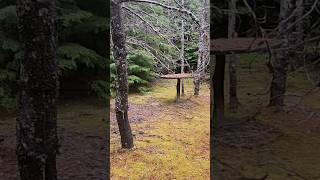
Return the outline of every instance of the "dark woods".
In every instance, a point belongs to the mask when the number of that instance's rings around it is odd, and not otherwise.
[[[260,143],[266,143],[263,148],[259,146],[261,151],[279,142],[275,140],[269,143],[264,133],[264,128],[288,135],[297,130],[291,129],[286,132],[282,129],[289,123],[293,126],[298,126],[302,129],[308,129],[309,120],[317,117],[311,117],[307,114],[318,114],[317,105],[311,105],[307,103],[301,103],[304,99],[316,97],[318,93],[319,79],[319,37],[319,13],[316,9],[320,6],[319,1],[297,0],[264,1],[232,0],[228,1],[219,1],[211,2],[211,27],[210,31],[211,41],[211,99],[211,171],[214,178],[228,178],[237,176],[241,179],[250,179],[251,175],[260,179],[271,179],[280,173],[266,170],[267,166],[272,169],[272,165],[263,166],[258,174],[242,171],[238,167],[248,163],[248,158],[257,159],[253,154],[255,146]],[[243,158],[239,157],[232,160],[240,162],[231,165],[223,151],[229,152],[227,147],[233,147],[229,150],[237,154],[237,148],[243,152],[240,156],[249,156]],[[299,114],[300,109],[309,109],[300,120],[306,123],[302,127],[292,120],[290,113]],[[264,90],[257,91],[263,83],[254,83],[255,79],[261,80],[266,76]],[[275,160],[267,153],[262,153],[261,157],[267,158],[270,162]],[[293,83],[298,83],[298,86],[308,92],[304,93],[292,86]],[[307,177],[306,169],[296,173],[301,177]],[[293,168],[296,164],[284,161],[285,166]],[[286,147],[281,144],[276,148],[270,150],[277,151]],[[247,66],[249,71],[244,71]],[[299,82],[293,82],[299,78]],[[286,175],[280,175],[282,179]],[[262,171],[267,172],[264,176]],[[293,99],[294,96],[299,100]],[[305,82],[308,86],[303,85]],[[277,138],[282,139],[274,134]],[[260,138],[258,142],[256,138]]]

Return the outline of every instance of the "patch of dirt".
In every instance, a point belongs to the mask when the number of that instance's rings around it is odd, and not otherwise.
[[[66,130],[62,128],[59,128],[59,138],[61,146],[60,153],[57,157],[58,178],[62,180],[107,180],[106,162],[106,158],[108,155],[106,149],[104,145],[106,141],[103,137],[89,137],[75,132],[71,132]],[[17,162],[15,152],[14,142],[15,142],[14,134],[12,134],[10,138],[0,144],[0,177],[9,180],[14,180],[18,179],[18,173]]]
[[[249,149],[258,148],[265,145],[269,145],[282,135],[282,132],[278,129],[268,124],[262,123],[255,120],[239,120],[235,123],[226,124],[221,128],[217,130],[215,138],[216,142],[226,146],[238,148],[247,148]]]
[[[130,123],[138,123],[144,121],[149,121],[151,116],[153,118],[158,116],[161,112],[163,110],[163,106],[158,102],[155,100],[151,100],[146,104],[148,105],[140,104],[129,103],[129,111],[128,118]],[[115,109],[115,105],[113,104],[111,104],[110,113],[110,132],[113,133],[118,133],[117,123],[116,118]]]
[[[107,141],[104,134],[98,131],[94,126],[90,126],[90,124],[99,124],[103,127],[105,122],[101,121],[100,117],[102,117],[104,107],[100,106],[98,112],[96,107],[90,107],[93,109],[87,108],[88,104],[80,101],[74,105],[71,106],[79,111],[73,110],[71,114],[70,111],[62,112],[61,116],[58,120],[60,124],[58,128],[58,133],[60,146],[60,153],[57,157],[57,162],[58,178],[61,180],[106,180],[109,175],[107,170],[106,161],[108,156],[107,149]],[[15,151],[16,145],[15,122],[15,117],[11,117],[4,120],[0,127],[0,139],[4,139],[0,143],[0,180],[15,180],[19,179],[17,161]],[[80,121],[90,121],[89,126],[85,127],[81,127]],[[86,131],[83,131],[82,128],[86,128]],[[88,133],[87,129],[88,129],[92,132]]]
[[[211,161],[215,173],[212,179],[235,180],[255,179],[278,180],[320,180],[320,156],[318,155],[320,151],[320,115],[319,92],[313,87],[303,73],[296,72],[288,74],[288,80],[287,93],[292,95],[285,96],[285,102],[286,106],[283,111],[272,107],[267,107],[269,100],[270,93],[268,90],[270,83],[270,75],[264,68],[263,59],[260,55],[256,57],[247,55],[242,57],[238,71],[238,97],[242,105],[237,112],[230,112],[226,107],[226,126],[217,133],[215,148],[210,151],[215,153]],[[251,64],[251,69],[244,68],[249,65],[251,60],[259,60]],[[226,92],[226,102],[228,99],[228,93]],[[227,80],[227,90],[229,85]],[[248,120],[244,116],[250,117]]]

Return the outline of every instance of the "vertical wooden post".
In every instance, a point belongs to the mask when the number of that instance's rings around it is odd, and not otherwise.
[[[214,128],[218,128],[218,127],[222,126],[224,119],[224,88],[225,68],[225,63],[226,55],[216,55],[216,59],[215,70],[213,78],[214,98],[214,116],[211,123],[213,123]]]
[[[178,103],[180,100],[180,91],[181,83],[181,79],[178,78],[177,80],[177,84],[176,87],[177,93],[176,102]]]

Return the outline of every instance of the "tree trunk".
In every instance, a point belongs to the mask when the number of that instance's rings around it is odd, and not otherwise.
[[[209,60],[209,30],[209,26],[208,22],[209,18],[209,14],[207,11],[208,7],[210,6],[208,0],[202,0],[202,5],[201,20],[200,29],[199,46],[198,55],[197,68],[194,79],[194,95],[198,97],[200,89],[200,84],[205,75],[206,65]]]
[[[128,118],[128,92],[129,88],[128,83],[128,73],[127,71],[128,65],[126,57],[127,57],[126,44],[126,36],[122,18],[121,7],[121,3],[117,3],[112,1],[111,6],[111,31],[113,43],[113,53],[116,64],[117,77],[116,80],[116,98],[115,103],[116,117],[120,133],[121,139],[122,148],[130,149],[134,146],[133,142],[133,138]]]
[[[56,5],[54,1],[17,0],[18,30],[23,52],[20,70],[20,82],[19,115],[17,119],[17,155],[20,177],[23,180],[57,180],[56,159],[56,154],[58,150],[57,125],[57,107],[56,105],[58,93],[58,64],[56,54]]]
[[[272,64],[273,68],[273,77],[270,89],[271,94],[270,95],[270,106],[276,106],[280,107],[284,105],[284,96],[286,91],[287,71],[289,52],[290,51],[289,46],[289,38],[292,31],[293,30],[287,30],[288,23],[291,23],[289,22],[284,22],[284,20],[288,17],[289,17],[292,12],[293,6],[293,0],[282,0],[281,2],[280,15],[280,22],[279,31],[282,41],[282,46],[280,52],[279,50],[277,51]]]
[[[303,66],[304,62],[304,32],[305,20],[301,20],[296,26],[296,31],[297,33],[296,37],[293,38],[297,40],[295,41],[297,42],[293,43],[297,45],[295,53],[296,54],[295,59],[294,65],[294,69],[296,69]],[[304,13],[304,0],[296,0],[296,8],[298,9],[296,17],[296,20],[300,19],[303,17]]]
[[[184,33],[185,35],[184,30],[185,32],[184,27],[184,20],[182,16],[181,25],[181,56],[180,54],[181,62],[181,72],[183,75],[184,71],[185,63],[184,54],[185,42]],[[184,92],[184,81],[185,80],[181,79],[181,93],[182,95],[186,94]],[[184,0],[182,0],[181,3],[182,7],[184,4]]]
[[[238,60],[239,62],[239,58],[237,55],[233,54],[228,56],[229,64],[229,85],[230,83],[229,92],[229,105],[230,109],[235,110],[237,109],[239,104],[240,104],[237,95],[237,83],[236,64]],[[236,6],[237,0],[230,0],[229,3],[229,10],[230,12],[228,18],[228,38],[232,38],[237,37],[235,29],[236,29],[236,15],[235,15],[237,8],[236,10]]]

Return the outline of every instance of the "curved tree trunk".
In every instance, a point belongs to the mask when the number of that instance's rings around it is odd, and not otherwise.
[[[126,43],[126,36],[123,23],[121,9],[121,3],[117,3],[112,1],[111,6],[111,31],[113,43],[113,53],[116,64],[117,77],[116,82],[116,90],[117,90],[115,103],[116,117],[120,133],[121,139],[122,148],[130,149],[134,146],[133,142],[133,138],[128,118],[128,92],[129,88],[128,83],[128,74],[127,70],[128,66],[127,58]]]
[[[56,159],[56,155],[58,147],[57,128],[57,106],[56,106],[58,91],[58,68],[56,54],[56,6],[55,1],[18,0],[17,5],[18,27],[23,53],[20,72],[20,85],[19,116],[17,119],[17,153],[20,176],[22,180],[57,180]]]

